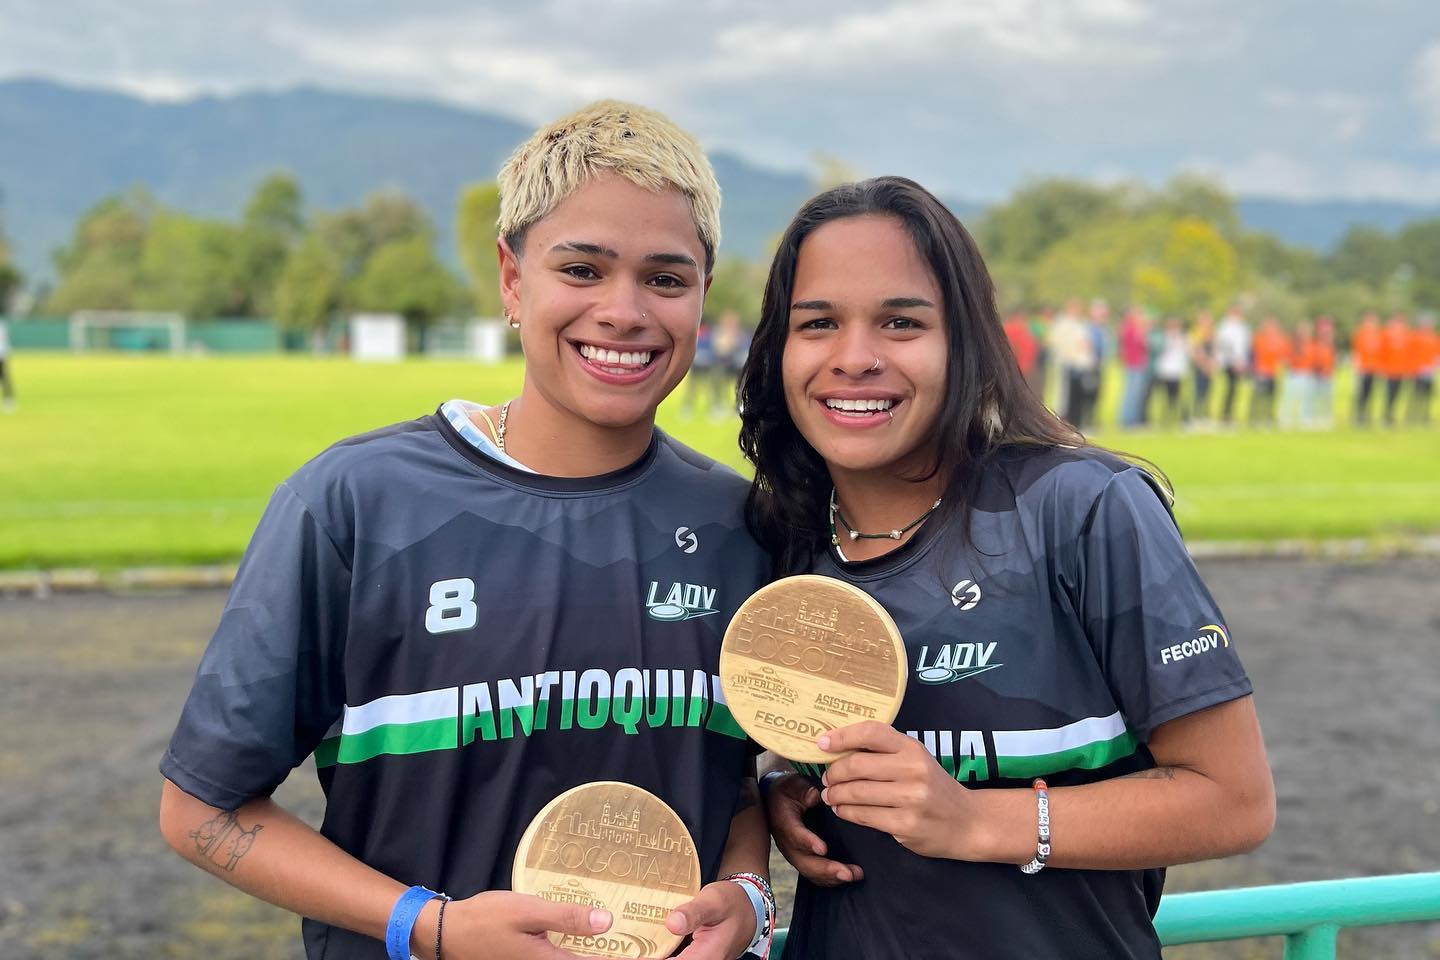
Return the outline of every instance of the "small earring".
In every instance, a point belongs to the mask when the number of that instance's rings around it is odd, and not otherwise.
[[[507,308],[504,312],[504,317],[511,329],[519,330],[520,325],[519,320],[514,317]]]

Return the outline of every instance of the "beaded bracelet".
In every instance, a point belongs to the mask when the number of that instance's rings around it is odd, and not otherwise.
[[[721,879],[738,884],[751,900],[757,919],[755,936],[745,950],[741,957],[753,955],[764,958],[768,957],[772,934],[774,929],[777,908],[774,894],[767,880],[759,874],[746,872],[737,872]]]
[[[1020,867],[1021,871],[1028,875],[1034,875],[1045,867],[1051,852],[1051,840],[1048,789],[1044,780],[1036,779],[1032,785],[1035,792],[1037,807],[1038,837],[1035,858]]]
[[[441,947],[441,942],[443,927],[443,923],[446,906],[453,898],[443,893],[439,895],[440,902],[437,920],[434,960],[442,960]]]

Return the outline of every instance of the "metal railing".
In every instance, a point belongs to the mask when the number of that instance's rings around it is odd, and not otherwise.
[[[1440,920],[1440,872],[1344,879],[1164,896],[1154,923],[1164,945],[1276,936],[1285,936],[1285,960],[1335,960],[1337,933],[1344,928],[1433,920]],[[786,930],[779,930],[771,957],[782,956]]]

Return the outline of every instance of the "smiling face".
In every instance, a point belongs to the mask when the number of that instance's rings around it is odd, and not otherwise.
[[[786,403],[797,429],[835,472],[907,472],[928,468],[934,453],[932,428],[943,403],[947,364],[944,306],[936,279],[898,218],[866,215],[832,221],[816,229],[799,248],[782,368]]]
[[[524,397],[540,400],[556,429],[566,420],[611,428],[650,427],[659,404],[683,378],[692,361],[707,279],[704,273],[705,253],[687,200],[676,190],[649,191],[617,175],[606,174],[587,181],[525,232],[521,255],[501,243],[501,285],[506,308],[519,323],[526,365]]]

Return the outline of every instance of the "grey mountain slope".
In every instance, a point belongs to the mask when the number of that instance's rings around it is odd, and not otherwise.
[[[163,202],[201,216],[236,217],[255,186],[267,173],[286,169],[300,178],[309,208],[329,209],[358,203],[369,192],[387,186],[407,191],[432,214],[440,230],[442,254],[453,261],[453,218],[459,192],[466,183],[489,178],[530,127],[504,116],[415,99],[399,99],[302,87],[278,92],[254,92],[173,103],[152,103],[119,93],[72,87],[41,79],[0,80],[0,187],[5,230],[21,268],[32,278],[52,274],[50,252],[65,242],[77,218],[98,199],[142,183]],[[724,250],[759,257],[813,188],[806,173],[762,168],[735,154],[717,151],[711,156],[724,193]],[[1247,224],[1275,232],[1288,241],[1328,249],[1352,221],[1390,227],[1436,211],[1401,204],[1276,201],[1250,197],[1240,203]],[[983,210],[981,204],[946,198],[961,219],[971,220]]]

